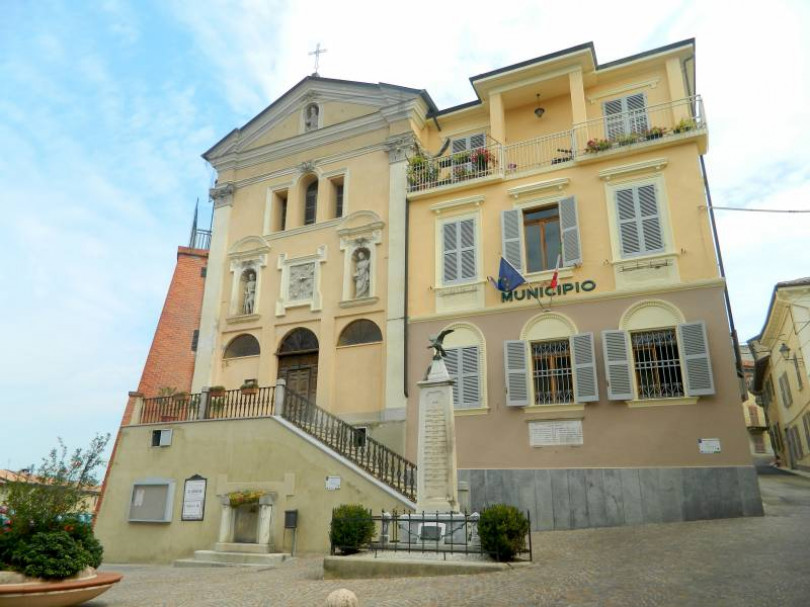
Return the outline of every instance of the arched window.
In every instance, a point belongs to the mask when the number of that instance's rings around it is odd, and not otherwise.
[[[305,204],[304,225],[314,224],[316,222],[318,189],[318,181],[316,180],[307,186],[305,197]]]
[[[317,351],[319,347],[319,343],[317,338],[313,332],[304,328],[297,328],[286,335],[279,348],[278,354],[286,354]]]
[[[344,346],[378,342],[382,341],[382,335],[378,326],[372,321],[365,319],[360,319],[354,321],[347,325],[341,333],[338,342],[338,346]]]
[[[260,354],[260,346],[258,341],[254,336],[247,334],[242,334],[233,339],[228,345],[225,350],[224,357],[226,359],[251,356],[256,356]]]

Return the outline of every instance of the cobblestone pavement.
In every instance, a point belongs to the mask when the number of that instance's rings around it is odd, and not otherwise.
[[[358,595],[361,607],[406,606],[617,606],[810,606],[810,479],[780,475],[759,478],[767,516],[763,517],[540,533],[534,534],[534,565],[503,572],[463,576],[374,580],[322,580],[321,557],[299,557],[274,570],[254,571],[238,569],[177,569],[167,566],[110,565],[106,568],[125,573],[124,580],[102,597],[86,604],[90,607],[321,606],[331,591],[346,586]]]

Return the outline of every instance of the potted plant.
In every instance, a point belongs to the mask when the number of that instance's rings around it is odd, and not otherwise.
[[[173,401],[182,405],[188,404],[191,398],[191,396],[188,392],[183,391],[175,393],[171,396]]]
[[[619,146],[623,146],[632,144],[638,142],[640,137],[639,133],[633,132],[623,134],[616,137],[615,141]]]
[[[696,124],[694,120],[690,118],[682,118],[676,125],[673,129],[673,133],[679,134],[690,131],[696,128]]]
[[[653,126],[646,130],[643,137],[647,140],[652,140],[660,138],[667,133],[667,129],[663,127]]]
[[[410,187],[416,189],[421,189],[425,187],[432,187],[438,179],[438,167],[433,159],[428,158],[424,155],[419,153],[409,158],[408,157],[407,178]]]
[[[261,498],[265,493],[264,491],[251,489],[245,489],[231,492],[227,494],[229,505],[233,508],[237,508],[244,505],[258,504]]]
[[[470,162],[471,153],[468,151],[462,151],[452,155],[452,161],[453,165],[464,164]]]
[[[470,153],[470,160],[475,168],[480,172],[485,172],[494,160],[494,156],[490,150],[486,148],[477,148]]]
[[[256,380],[247,380],[241,385],[240,390],[242,395],[250,396],[258,394],[259,389]]]
[[[209,389],[209,397],[214,398],[224,397],[226,393],[226,387],[219,385],[215,386],[211,386]]]
[[[591,153],[595,153],[603,151],[610,149],[612,145],[610,141],[605,139],[600,139],[596,138],[588,141],[586,145],[586,152]]]

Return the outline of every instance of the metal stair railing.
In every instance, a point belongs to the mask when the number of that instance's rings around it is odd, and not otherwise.
[[[371,438],[344,421],[322,409],[304,397],[286,388],[285,393],[282,417],[351,461],[393,489],[412,501],[416,500],[416,466],[387,447]]]

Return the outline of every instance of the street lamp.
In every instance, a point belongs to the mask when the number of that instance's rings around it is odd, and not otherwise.
[[[784,340],[779,349],[779,351],[785,361],[792,361],[794,365],[797,377],[797,380],[799,389],[802,389],[803,385],[802,377],[799,368],[799,361],[800,359],[796,356],[790,357],[791,349]]]

